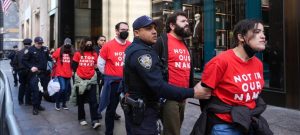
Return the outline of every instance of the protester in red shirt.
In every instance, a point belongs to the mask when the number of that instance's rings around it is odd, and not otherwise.
[[[175,12],[168,17],[166,25],[167,34],[163,33],[154,45],[155,50],[157,51],[159,55],[162,60],[164,66],[165,72],[164,76],[166,81],[170,84],[180,87],[187,88],[193,88],[193,69],[191,65],[191,57],[187,46],[185,43],[184,38],[188,37],[191,33],[189,27],[187,15],[183,12]],[[181,101],[170,100],[166,100],[162,106],[162,110],[161,111],[164,130],[163,135],[180,135],[181,125],[184,119],[185,104],[185,100]]]
[[[101,91],[99,110],[100,113],[107,107],[106,111],[105,120],[106,129],[105,134],[107,135],[111,135],[113,134],[115,114],[119,101],[119,92],[117,91],[121,80],[123,76],[123,67],[124,63],[123,61],[125,49],[132,43],[130,41],[126,40],[128,36],[128,32],[129,28],[127,23],[125,22],[119,22],[115,27],[116,37],[112,40],[108,42],[104,45],[100,51],[100,53],[97,64],[100,71],[104,76],[103,79],[104,83],[102,93]],[[127,133],[130,134],[129,131],[127,129]],[[130,128],[127,128],[128,123],[127,125],[126,123],[126,129]]]
[[[255,55],[256,53],[264,50],[265,48],[266,41],[264,33],[264,27],[262,23],[256,20],[243,20],[238,22],[234,28],[233,35],[233,42],[235,47],[224,52],[215,57],[206,64],[202,76],[201,84],[203,89],[208,89],[212,90],[212,96],[207,105],[205,106],[200,118],[208,117],[207,118],[206,124],[197,122],[200,125],[206,125],[206,133],[213,135],[232,135],[255,134],[272,134],[267,123],[260,115],[265,109],[266,105],[260,97],[260,94],[264,86],[263,68],[263,64]],[[193,134],[201,134],[195,132],[204,130],[197,130],[194,126]]]
[[[97,76],[95,72],[95,69],[97,61],[97,54],[95,50],[93,49],[92,40],[89,38],[85,38],[81,41],[80,50],[74,54],[72,67],[75,72],[75,78],[74,85],[75,91],[77,95],[78,115],[78,121],[79,119],[81,125],[83,126],[87,125],[86,119],[85,118],[85,114],[84,105],[85,101],[88,101],[89,105],[92,123],[92,127],[95,129],[99,127],[101,125],[100,124],[97,111],[98,106],[97,101]]]
[[[53,70],[53,76],[57,77],[60,85],[60,90],[55,95],[56,104],[55,105],[55,109],[59,111],[60,109],[60,104],[62,101],[62,105],[63,109],[67,110],[68,108],[66,105],[67,95],[68,97],[71,89],[70,86],[70,79],[72,76],[71,62],[73,55],[73,50],[72,46],[71,39],[67,38],[64,40],[64,45],[56,50],[52,55],[53,60],[54,58],[55,63],[55,67]]]

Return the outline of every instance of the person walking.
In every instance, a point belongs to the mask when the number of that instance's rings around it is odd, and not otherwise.
[[[22,63],[29,71],[30,69],[29,77],[30,75],[30,88],[32,91],[33,116],[34,115],[38,115],[39,111],[43,111],[46,109],[41,105],[42,95],[43,91],[46,91],[49,80],[48,78],[49,78],[47,71],[47,65],[48,61],[52,61],[52,59],[49,54],[49,51],[47,47],[43,46],[44,40],[40,37],[35,37],[34,41],[34,45],[28,48],[28,51],[24,52],[24,55],[22,59]]]
[[[65,38],[63,46],[59,48],[52,54],[52,58],[54,59],[55,63],[55,65],[53,71],[53,76],[57,78],[60,85],[60,90],[54,95],[55,97],[55,108],[58,112],[61,108],[61,102],[62,104],[62,108],[66,110],[68,110],[68,108],[66,104],[68,93],[70,93],[70,79],[72,76],[72,74],[71,61],[74,54],[72,46],[71,39],[69,38]]]
[[[210,91],[200,90],[200,82],[193,88],[185,88],[179,87],[169,84],[164,80],[162,74],[162,64],[158,58],[158,55],[152,47],[153,44],[156,43],[157,39],[156,23],[148,16],[141,16],[133,22],[134,35],[135,37],[131,45],[126,49],[125,56],[125,62],[124,69],[122,90],[124,93],[124,97],[121,102],[123,108],[126,116],[129,118],[127,120],[130,125],[131,130],[132,134],[137,135],[158,135],[159,131],[158,130],[157,122],[159,118],[159,100],[161,97],[164,98],[179,101],[188,98],[193,97],[201,99],[208,99],[210,96]]]
[[[128,36],[128,32],[129,28],[127,23],[125,22],[118,22],[120,23],[116,24],[115,29],[116,37],[112,40],[106,43],[102,48],[99,56],[97,65],[100,72],[104,75],[103,78],[104,83],[103,87],[103,91],[101,92],[99,110],[100,114],[106,107],[105,120],[106,129],[105,134],[108,135],[113,135],[114,123],[114,121],[116,117],[116,109],[119,103],[119,95],[118,88],[123,75],[123,67],[124,63],[123,62],[124,53],[125,49],[132,43],[130,41],[126,40]],[[127,130],[128,135],[130,131]],[[125,129],[128,129],[127,125]]]
[[[27,38],[23,40],[23,42],[24,48],[17,52],[15,58],[14,56],[13,65],[17,66],[16,67],[17,74],[18,72],[20,86],[19,87],[18,97],[19,105],[20,105],[24,104],[24,97],[25,95],[25,105],[30,105],[32,104],[31,97],[31,90],[29,87],[29,72],[30,72],[22,63],[22,59],[24,55],[24,54],[28,52],[28,48],[31,46],[32,42],[32,40],[28,38]]]
[[[89,103],[90,115],[92,124],[92,128],[96,129],[101,126],[100,122],[99,121],[97,110],[98,106],[97,99],[97,76],[95,72],[95,70],[97,62],[97,53],[94,51],[92,41],[90,38],[84,38],[81,43],[79,51],[74,53],[72,67],[75,72],[75,79],[72,93],[71,97],[76,97],[76,99],[78,107],[78,119],[81,125],[83,126],[87,125],[87,123],[85,115],[84,103],[87,102]]]
[[[164,76],[165,80],[170,84],[180,87],[188,88],[192,88],[194,79],[193,72],[194,72],[191,60],[191,56],[187,45],[184,40],[191,35],[187,16],[184,12],[180,11],[172,14],[167,18],[166,27],[166,33],[162,34],[158,41],[153,45],[160,57],[164,67]],[[164,129],[163,130],[163,135],[180,135],[180,131],[182,123],[184,119],[184,114],[186,101],[185,99],[180,101],[168,100],[164,101],[161,112],[162,116],[162,121]]]
[[[266,40],[263,24],[259,21],[251,19],[246,19],[238,22],[235,26],[233,32],[233,44],[235,47],[224,52],[211,59],[206,65],[202,74],[201,84],[205,90],[212,91],[212,96],[203,109],[200,117],[197,121],[191,134],[192,135],[202,135],[204,134],[217,135],[272,135],[272,133],[267,122],[261,115],[266,108],[266,104],[260,96],[261,93],[264,86],[263,69],[263,63],[254,55],[258,52],[265,50]]]

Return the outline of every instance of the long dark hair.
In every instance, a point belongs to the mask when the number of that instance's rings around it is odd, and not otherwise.
[[[242,36],[246,36],[246,35],[249,30],[255,30],[258,26],[258,24],[262,24],[263,25],[262,21],[254,19],[245,19],[240,21],[234,26],[233,35],[232,46],[234,47],[238,46],[239,43],[238,34],[241,34]],[[253,31],[253,37],[255,36],[255,32]]]
[[[80,43],[80,47],[79,51],[82,56],[84,56],[84,52],[86,51],[86,46],[87,48],[86,43],[89,41],[91,41],[93,45],[93,41],[90,37],[86,37],[82,39]],[[91,53],[92,54],[96,51],[94,49],[90,51]],[[94,45],[90,46],[93,47],[93,46]]]

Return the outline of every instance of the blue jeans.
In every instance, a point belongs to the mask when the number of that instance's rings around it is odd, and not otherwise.
[[[243,133],[233,126],[229,124],[217,124],[213,126],[211,131],[211,135],[243,135]]]
[[[67,99],[68,93],[70,89],[70,78],[58,77],[57,76],[60,86],[60,88],[59,93],[58,91],[55,95],[56,99],[56,103],[59,104],[61,101],[64,105],[65,104]]]

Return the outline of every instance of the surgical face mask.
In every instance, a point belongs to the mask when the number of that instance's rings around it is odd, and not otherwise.
[[[250,45],[246,43],[244,43],[243,47],[245,51],[249,58],[251,58],[259,51],[256,51],[250,47]]]
[[[120,31],[120,36],[119,36],[122,40],[126,40],[129,34],[127,31],[122,31],[121,33]]]

